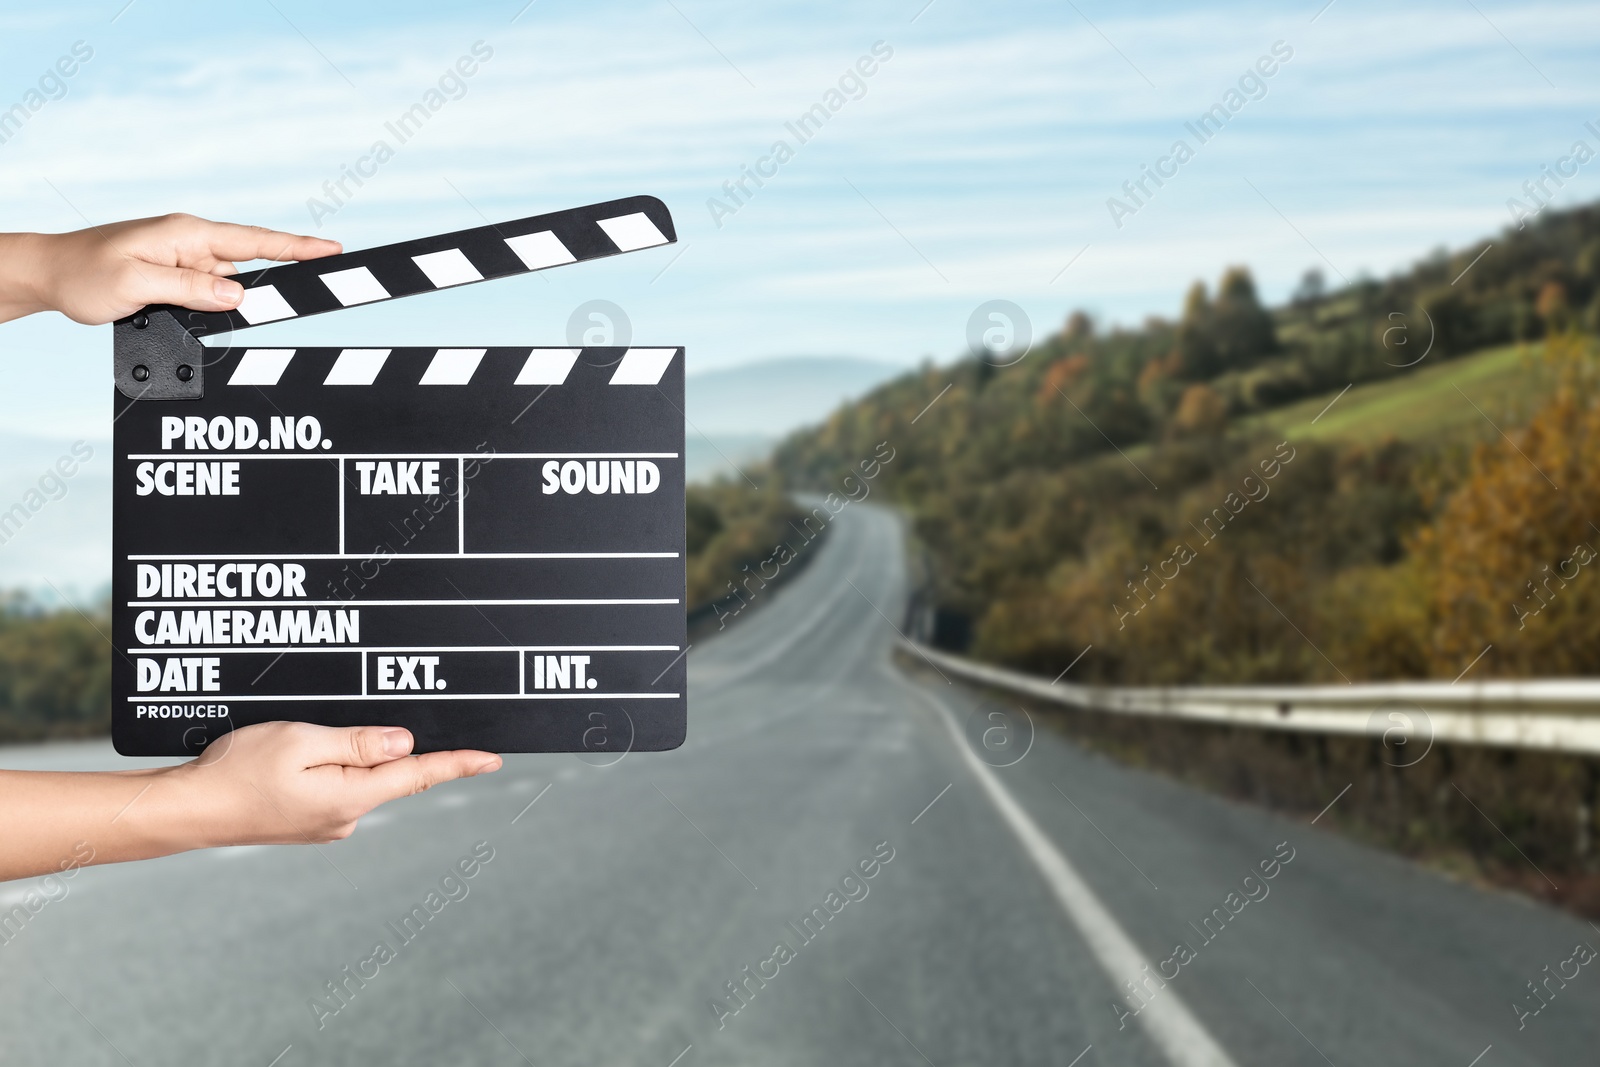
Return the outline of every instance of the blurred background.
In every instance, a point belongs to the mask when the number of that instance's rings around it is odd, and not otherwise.
[[[1587,974],[1600,919],[1600,362],[1600,10],[1578,3],[1035,4],[920,0],[842,4],[528,2],[343,6],[264,0],[219,7],[113,0],[0,14],[0,229],[57,231],[175,211],[331,237],[354,249],[645,192],[669,204],[680,240],[667,249],[251,330],[249,344],[681,344],[687,346],[691,740],[679,753],[514,756],[500,775],[393,805],[337,847],[235,850],[76,873],[33,909],[44,882],[0,889],[1,1061],[23,1063],[767,1063],[1560,1063],[1600,1040],[1600,978]],[[0,764],[28,768],[125,767],[109,750],[110,334],[51,315],[0,325]],[[392,925],[482,842],[495,858],[412,940]],[[367,967],[380,937],[397,959]]]

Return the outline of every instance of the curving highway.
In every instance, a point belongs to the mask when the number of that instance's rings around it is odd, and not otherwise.
[[[1600,943],[1594,926],[1518,898],[1449,880],[1306,824],[1213,797],[1089,754],[921,668],[902,671],[889,657],[905,593],[899,525],[888,511],[852,504],[805,572],[690,653],[690,741],[674,754],[625,754],[626,726],[588,755],[510,757],[501,773],[399,802],[367,818],[353,839],[330,847],[236,849],[82,872],[0,936],[0,1063],[35,1065],[535,1064],[539,1067],[757,1065],[1415,1065],[1586,1063],[1600,1045],[1600,973],[1575,946]],[[105,742],[0,750],[0,766],[128,767]],[[30,884],[0,886],[0,911],[15,908]]]

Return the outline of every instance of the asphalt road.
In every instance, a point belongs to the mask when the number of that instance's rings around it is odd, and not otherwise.
[[[236,849],[82,872],[0,949],[0,1062],[31,1065],[298,1064],[774,1065],[1439,1064],[1460,1067],[1589,1062],[1600,1042],[1600,968],[1584,966],[1521,1031],[1511,1004],[1600,930],[1537,904],[1456,883],[1312,826],[1218,799],[1085,753],[1041,727],[1029,745],[1025,726],[927,670],[903,674],[889,658],[905,584],[896,522],[887,512],[855,504],[842,513],[816,562],[763,605],[691,651],[691,740],[677,753],[511,757],[501,773],[400,802],[368,818],[352,839],[334,846]],[[0,750],[0,766],[126,767],[103,743]],[[1139,1015],[1120,1019],[1111,1002],[1146,962],[1158,967],[1183,941],[1188,957]],[[443,877],[475,848],[494,857],[433,900]],[[1270,882],[1244,880],[1261,862],[1293,854]],[[806,941],[791,927],[816,908],[828,920]],[[419,904],[408,942],[393,928]],[[840,882],[865,859],[873,878]],[[748,990],[738,1013],[725,982]],[[331,980],[346,981],[342,1003],[326,991]],[[394,958],[368,964],[381,940]],[[0,887],[7,907],[25,886]]]

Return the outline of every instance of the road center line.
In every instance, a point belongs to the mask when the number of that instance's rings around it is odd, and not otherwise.
[[[1018,803],[993,769],[978,759],[967,744],[954,713],[938,695],[902,678],[901,682],[938,709],[960,755],[1038,869],[1057,900],[1082,935],[1115,990],[1120,981],[1137,976],[1148,962],[1139,948],[1055,844]],[[1238,1067],[1169,985],[1137,1016],[1151,1039],[1174,1067]]]

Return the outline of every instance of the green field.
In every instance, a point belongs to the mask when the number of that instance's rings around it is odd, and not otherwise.
[[[1524,424],[1535,405],[1552,390],[1554,376],[1542,365],[1542,345],[1516,345],[1485,350],[1475,354],[1352,387],[1341,396],[1335,391],[1242,419],[1240,429],[1279,433],[1299,439],[1341,440],[1371,443],[1390,437],[1405,440],[1444,439],[1461,440],[1496,434],[1488,420],[1507,430]]]

